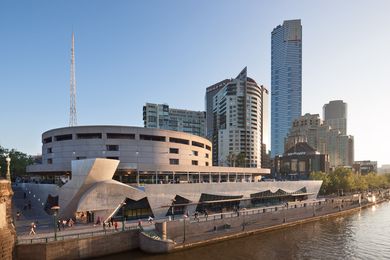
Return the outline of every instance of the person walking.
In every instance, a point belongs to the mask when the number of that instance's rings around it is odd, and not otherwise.
[[[36,226],[34,222],[32,222],[31,225],[30,231],[29,235],[36,235],[36,234],[35,230]]]
[[[114,223],[115,231],[118,231],[118,224],[116,220]]]
[[[208,217],[208,213],[207,210],[204,210],[204,215],[207,222]]]

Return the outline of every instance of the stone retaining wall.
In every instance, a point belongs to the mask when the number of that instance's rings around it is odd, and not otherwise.
[[[139,247],[139,230],[130,230],[128,231],[120,232],[112,234],[86,238],[80,239],[72,239],[47,243],[35,244],[21,244],[16,246],[16,259],[25,260],[29,259],[34,260],[59,259],[72,259],[89,258],[108,255],[131,250]]]

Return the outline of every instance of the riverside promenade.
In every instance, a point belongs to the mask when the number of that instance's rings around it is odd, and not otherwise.
[[[50,222],[38,229],[38,234],[30,237],[24,230],[19,233],[16,247],[17,259],[75,259],[80,258],[102,256],[139,248],[144,251],[151,253],[165,253],[208,244],[290,226],[329,217],[350,213],[383,201],[388,198],[388,192],[383,192],[377,195],[376,202],[370,201],[367,194],[363,195],[359,194],[347,196],[310,201],[294,202],[278,206],[244,209],[234,212],[211,214],[204,216],[186,218],[176,216],[175,220],[160,219],[151,224],[144,221],[142,226],[143,230],[139,229],[136,222],[126,222],[123,229],[121,221],[117,231],[113,228],[104,230],[102,226],[98,226],[78,224],[57,234],[57,240],[54,239],[53,227]]]

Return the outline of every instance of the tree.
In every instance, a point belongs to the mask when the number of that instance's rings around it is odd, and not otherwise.
[[[15,176],[20,176],[25,175],[27,166],[33,164],[34,160],[31,156],[16,150],[17,149],[6,149],[0,146],[0,160],[1,172],[4,177],[5,175],[6,169],[7,167],[5,159],[6,158],[5,154],[8,154],[11,160],[10,168],[11,174],[11,176],[14,180]]]

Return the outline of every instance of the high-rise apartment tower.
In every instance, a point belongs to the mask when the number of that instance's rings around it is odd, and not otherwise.
[[[301,116],[302,110],[302,28],[300,20],[286,20],[283,24],[278,26],[272,31],[271,52],[271,156],[282,155],[284,151],[284,141],[292,124],[293,120]]]
[[[268,90],[262,86],[257,84],[253,79],[247,76],[247,70],[245,67],[238,76],[234,79],[222,81],[207,88],[206,95],[207,116],[212,124],[207,124],[207,133],[212,133],[213,153],[213,165],[236,166],[258,168],[262,168],[262,153],[267,150],[265,146],[268,138],[267,131],[262,131],[268,128]],[[218,89],[218,91],[213,90]]]
[[[180,109],[171,108],[166,104],[158,104],[146,103],[143,109],[143,114],[144,126],[150,128],[157,128],[169,130],[179,131],[189,133],[200,136],[205,136],[205,111],[195,111]]]

